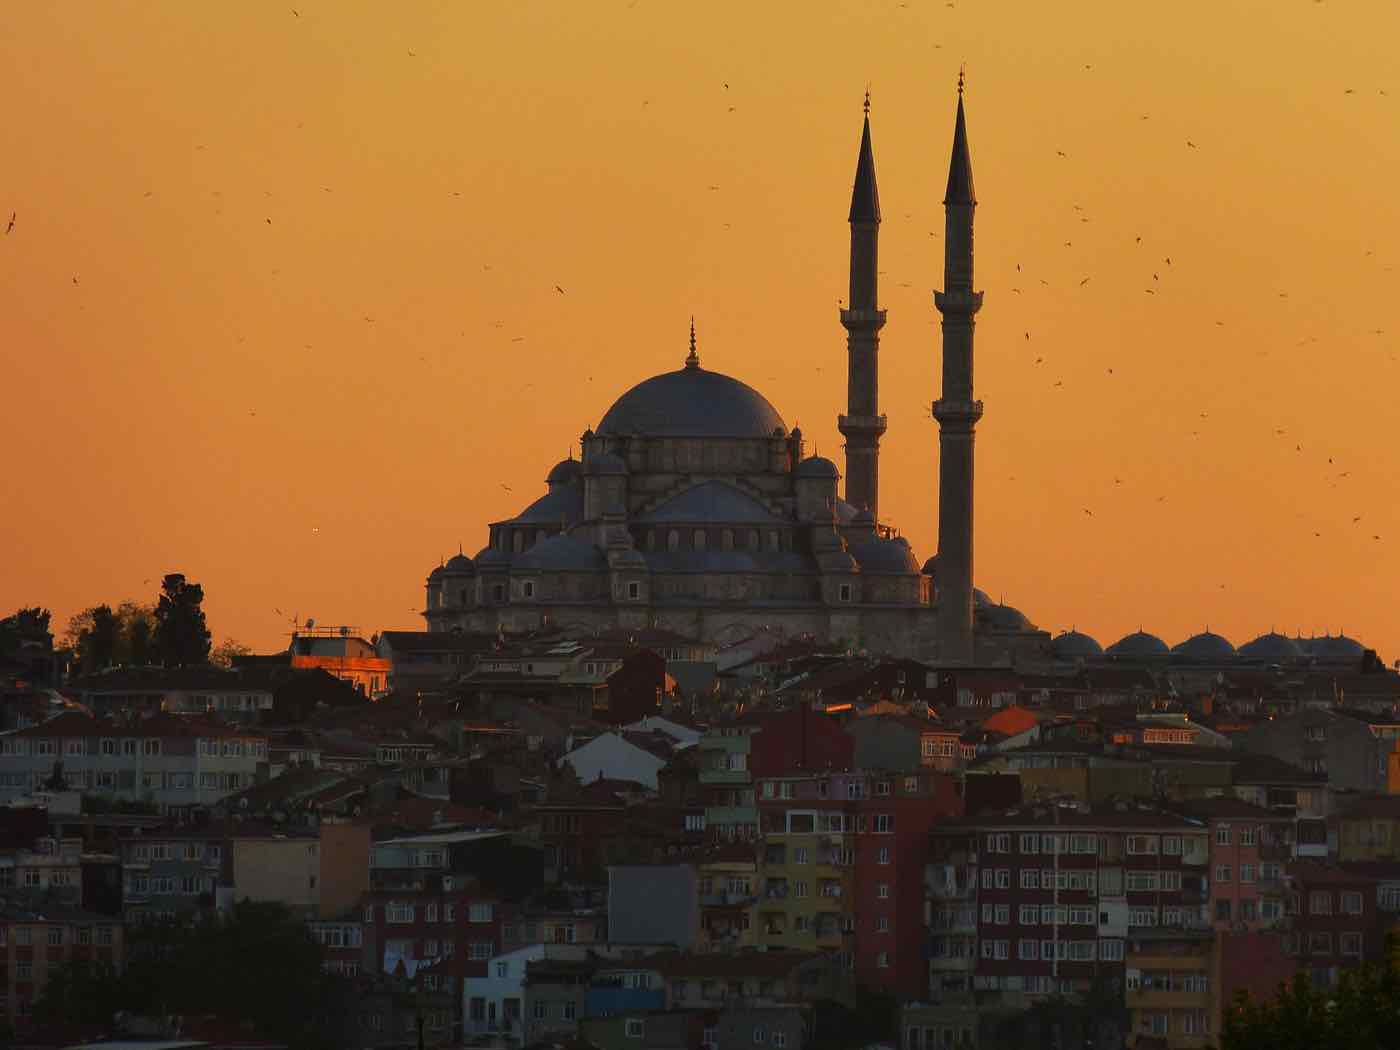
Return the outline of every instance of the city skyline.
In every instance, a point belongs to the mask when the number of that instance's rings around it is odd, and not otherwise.
[[[1016,26],[946,7],[832,8],[783,67],[766,61],[785,26],[773,11],[745,12],[746,39],[636,3],[582,13],[551,7],[427,16],[342,7],[237,13],[229,26],[173,6],[125,13],[24,11],[0,58],[29,107],[0,132],[0,150],[28,158],[0,204],[15,226],[0,239],[0,313],[14,389],[8,445],[19,450],[4,547],[26,554],[0,584],[4,602],[52,606],[57,627],[88,604],[152,599],[167,570],[204,584],[212,630],[267,649],[292,614],[377,629],[420,626],[422,570],[436,557],[483,546],[486,522],[510,516],[544,491],[541,473],[638,378],[681,365],[693,312],[705,363],[761,390],[815,450],[840,461],[836,417],[844,403],[845,214],[867,80],[884,211],[882,516],[901,523],[921,560],[935,552],[937,329],[931,294],[942,274],[942,193],[954,77],[965,60],[978,187],[979,394],[992,410],[979,429],[977,584],[1053,631],[1075,626],[1108,643],[1140,626],[1175,642],[1208,626],[1238,644],[1266,631],[1347,632],[1394,660],[1400,639],[1384,580],[1400,566],[1400,521],[1386,484],[1385,400],[1400,370],[1386,307],[1400,218],[1373,173],[1393,169],[1400,146],[1383,134],[1400,82],[1377,27],[1395,13],[1299,5],[1262,26],[1226,9],[1205,41],[1183,23],[1134,40],[1127,16],[1101,4],[1091,33],[1027,6]],[[1247,46],[1264,65],[1242,78],[1226,61]],[[263,75],[239,77],[252,47]]]

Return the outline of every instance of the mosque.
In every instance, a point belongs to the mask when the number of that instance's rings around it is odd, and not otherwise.
[[[547,472],[545,493],[513,517],[489,524],[489,542],[472,558],[460,553],[430,572],[425,613],[429,631],[516,632],[551,624],[567,630],[660,627],[723,645],[762,629],[949,664],[1069,663],[1106,657],[1098,642],[1072,631],[1053,638],[1011,606],[994,603],[973,586],[973,458],[975,429],[984,407],[973,395],[973,336],[982,297],[973,284],[973,223],[976,204],[961,82],[945,197],[944,285],[934,301],[942,316],[942,390],[931,406],[940,434],[938,554],[922,563],[895,525],[879,518],[879,450],[887,419],[879,411],[879,335],[887,316],[878,304],[878,241],[881,219],[867,101],[851,200],[849,297],[839,319],[847,333],[847,408],[836,420],[844,441],[844,476],[832,460],[807,453],[802,436],[761,393],[737,379],[702,367],[693,321],[683,367],[644,380],[624,393],[581,439],[581,460],[565,459]],[[1150,660],[1172,656],[1163,642],[1139,632],[1110,647],[1108,656]],[[1228,641],[1207,633],[1187,641],[1191,659],[1234,654]],[[1293,640],[1271,635],[1250,643],[1276,663],[1302,652]]]

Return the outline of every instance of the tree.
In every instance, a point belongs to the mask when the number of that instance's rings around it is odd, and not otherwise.
[[[33,1019],[42,1024],[109,1024],[115,1013],[124,1008],[124,990],[122,980],[110,965],[83,959],[76,960],[51,968],[41,994],[33,1005]]]
[[[1225,1016],[1221,1050],[1310,1050],[1317,1047],[1400,1048],[1400,939],[1394,933],[1387,935],[1385,961],[1343,971],[1335,989],[1330,992],[1313,986],[1304,972],[1280,986],[1277,997],[1257,1004],[1241,991]]]
[[[86,621],[76,639],[76,650],[79,667],[83,673],[90,673],[114,666],[117,662],[117,652],[120,636],[120,624],[110,606],[103,604],[92,608],[79,615]]]
[[[46,648],[51,646],[50,620],[51,616],[49,610],[38,607],[19,608],[14,614],[0,620],[0,656],[14,657],[27,643]]]
[[[188,582],[183,574],[175,573],[163,577],[162,590],[155,612],[156,625],[154,634],[156,651],[161,662],[167,667],[198,665],[207,662],[211,647],[211,638],[202,608],[203,592],[201,585]]]
[[[213,649],[209,658],[209,662],[220,667],[229,668],[233,666],[236,657],[249,655],[252,651],[249,647],[231,638],[227,638]]]
[[[131,621],[127,634],[127,640],[129,652],[129,661],[132,666],[143,667],[150,664],[154,655],[153,636],[153,619],[148,616],[142,616]]]

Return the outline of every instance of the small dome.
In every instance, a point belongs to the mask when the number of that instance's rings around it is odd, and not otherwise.
[[[1297,643],[1285,636],[1271,631],[1239,647],[1238,656],[1244,660],[1269,664],[1293,664],[1300,660],[1303,654],[1301,649]]]
[[[875,518],[867,506],[859,510],[854,518],[852,523],[856,525],[875,525]]]
[[[1138,631],[1126,636],[1108,648],[1106,655],[1123,658],[1152,658],[1170,655],[1170,649],[1160,638],[1142,631]]]
[[[625,463],[622,458],[612,453],[605,452],[590,457],[585,464],[585,472],[591,475],[607,475],[611,476],[626,475],[628,471]]]
[[[991,606],[995,604],[985,592],[979,589],[974,588],[973,594],[974,608],[978,608],[986,606]]]
[[[1094,638],[1076,630],[1070,630],[1055,637],[1051,643],[1051,652],[1057,659],[1068,660],[1097,658],[1103,655],[1103,648]]]
[[[558,535],[538,543],[515,558],[512,566],[517,569],[560,571],[590,571],[605,567],[606,561],[603,552],[593,544],[570,535]]]
[[[850,551],[862,572],[909,574],[917,574],[920,568],[907,542],[901,539],[885,539],[873,538],[853,544]]]
[[[510,563],[510,556],[506,553],[489,546],[486,546],[475,556],[474,561],[478,569],[497,567],[508,567]]]
[[[989,605],[978,607],[975,612],[976,619],[985,626],[993,630],[1009,632],[1029,631],[1035,629],[1026,616],[1014,607],[1002,604]]]
[[[1196,663],[1215,663],[1234,660],[1237,651],[1223,636],[1207,631],[1198,634],[1180,643],[1171,650],[1173,657]]]
[[[835,464],[829,459],[819,456],[811,456],[798,463],[795,473],[798,478],[817,478],[839,480],[840,474]]]
[[[571,457],[556,464],[550,471],[546,479],[546,483],[551,485],[572,483],[578,479],[582,472],[582,464]]]
[[[838,498],[834,501],[835,515],[837,522],[844,525],[852,523],[857,513],[857,509],[852,505]]]
[[[936,577],[937,565],[937,554],[927,559],[921,570],[922,574],[931,577]]]
[[[1365,648],[1361,643],[1344,635],[1333,636],[1328,635],[1309,639],[1305,644],[1305,652],[1319,663],[1330,664],[1350,664],[1359,662],[1364,654]]]
[[[460,552],[448,560],[443,568],[446,573],[457,574],[471,574],[476,570],[472,560]]]
[[[444,570],[441,565],[434,568],[430,573],[428,579],[430,581],[438,580],[442,577]]]

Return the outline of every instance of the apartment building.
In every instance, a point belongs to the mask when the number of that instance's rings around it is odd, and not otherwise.
[[[1095,809],[1086,805],[1026,805],[995,813],[947,821],[932,828],[928,871],[930,994],[939,999],[972,992],[1003,991],[1032,996],[1084,992],[1099,978],[1122,983],[1127,938],[1145,929],[1207,929],[1208,834],[1203,822],[1148,807],[1121,803]]]
[[[99,720],[79,712],[67,712],[42,723],[0,735],[0,802],[19,797],[60,779],[66,788],[122,801],[148,801],[164,811],[212,804],[254,782],[259,765],[267,761],[267,737],[257,731],[161,713],[143,719]]]
[[[124,956],[123,926],[110,917],[93,915],[46,902],[41,912],[26,902],[0,897],[0,1024],[8,1024],[21,1033],[31,1025],[33,1003],[42,993],[53,968],[80,960],[89,962],[98,967],[121,968]]]

